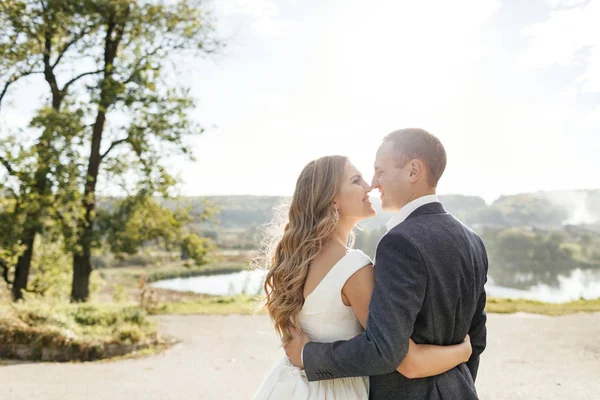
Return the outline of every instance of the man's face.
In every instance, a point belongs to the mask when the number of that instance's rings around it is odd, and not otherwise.
[[[372,182],[372,188],[379,190],[381,194],[382,208],[387,211],[397,211],[406,204],[406,199],[410,197],[410,188],[408,180],[409,172],[406,168],[400,168],[396,166],[396,162],[394,156],[395,151],[392,142],[385,142],[379,147],[374,165],[375,172]]]

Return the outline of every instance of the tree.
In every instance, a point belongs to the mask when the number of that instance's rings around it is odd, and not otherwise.
[[[99,244],[96,203],[99,178],[103,172],[112,183],[120,182],[126,193],[149,198],[157,193],[167,197],[176,181],[163,166],[164,158],[176,153],[192,156],[184,140],[187,135],[201,134],[202,129],[190,119],[189,112],[195,106],[188,91],[169,82],[177,56],[195,53],[212,53],[220,44],[214,39],[210,13],[204,11],[199,1],[157,2],[127,0],[73,1],[65,0],[15,1],[1,3],[0,76],[0,103],[14,83],[33,75],[42,74],[50,89],[50,107],[40,113],[34,126],[42,130],[39,139],[30,156],[37,161],[22,170],[14,166],[26,158],[21,152],[6,148],[0,160],[6,170],[18,183],[19,193],[26,193],[28,199],[22,234],[22,253],[18,259],[13,288],[16,296],[26,287],[36,234],[42,231],[45,221],[60,221],[66,249],[73,254],[72,302],[88,300],[92,249]],[[13,217],[23,212],[22,196],[16,195],[6,212]],[[69,132],[61,130],[61,120],[68,120]],[[57,196],[65,200],[64,207],[55,207]],[[46,216],[47,210],[67,208],[67,212],[52,212]],[[199,243],[188,238],[185,243]]]
[[[64,107],[70,89],[82,79],[100,71],[87,71],[74,76],[60,84],[57,74],[68,51],[82,45],[82,41],[93,28],[83,19],[76,16],[79,10],[76,2],[56,1],[14,1],[2,2],[0,6],[0,75],[4,80],[0,82],[0,110],[9,90],[21,81],[35,75],[42,75],[49,88],[49,105],[39,110],[29,126],[39,132],[37,143],[30,149],[23,145],[23,140],[13,135],[5,136],[1,149],[0,161],[9,177],[13,178],[15,186],[3,185],[4,192],[13,198],[12,209],[7,212],[12,218],[11,233],[20,238],[18,249],[12,249],[13,253],[18,252],[12,288],[13,299],[17,300],[22,297],[21,291],[27,289],[28,277],[33,256],[35,236],[43,230],[45,217],[59,211],[58,196],[64,200],[72,196],[64,191],[67,187],[57,187],[58,184],[68,182],[71,188],[73,184],[74,155],[70,144],[82,130],[81,110]]]
[[[374,256],[378,244],[382,236],[387,232],[387,228],[385,226],[381,226],[376,229],[372,229],[368,230],[364,229],[356,231],[356,237],[354,247],[361,250],[372,257]]]
[[[136,254],[141,247],[148,243],[156,243],[166,250],[171,250],[176,247],[182,250],[185,255],[182,259],[192,258],[197,266],[206,264],[208,253],[215,249],[212,240],[202,237],[190,232],[189,225],[195,218],[197,222],[209,220],[212,215],[209,209],[199,215],[191,216],[189,208],[179,207],[173,210],[162,206],[154,199],[142,192],[137,195],[121,199],[109,207],[99,209],[97,223],[104,242],[108,244],[111,252],[119,258],[128,255]]]
[[[533,194],[522,194],[524,195],[502,196],[489,207],[477,209],[472,214],[467,215],[466,222],[485,226],[504,227],[510,227],[531,226],[547,228],[559,228],[568,217],[568,214],[564,208],[553,203],[549,200],[539,195]]]
[[[213,52],[219,44],[212,38],[213,29],[207,16],[197,2],[184,0],[174,4],[152,3],[129,0],[105,0],[85,3],[99,15],[99,51],[95,61],[102,71],[96,85],[90,88],[90,96],[96,106],[94,122],[91,129],[90,149],[82,199],[84,214],[77,228],[77,237],[73,260],[74,273],[71,297],[71,301],[87,301],[89,294],[89,279],[91,271],[91,252],[95,242],[96,200],[97,184],[100,170],[103,166],[111,176],[124,176],[131,169],[142,174],[137,183],[137,192],[168,194],[168,190],[175,182],[160,162],[170,150],[191,155],[183,140],[186,135],[200,134],[203,130],[191,121],[188,114],[194,105],[187,90],[174,87],[168,81],[168,75],[165,70],[169,59],[179,53],[190,51]],[[111,117],[118,118],[119,114],[128,121],[120,127],[113,130],[113,136],[105,150],[101,150],[107,137],[107,122]],[[114,151],[126,147],[125,152]]]
[[[32,130],[41,130],[40,139],[32,149],[18,143],[14,158],[11,152],[4,152],[10,155],[13,180],[2,185],[8,197],[4,199],[6,207],[1,211],[4,229],[0,238],[3,248],[8,250],[7,258],[12,262],[16,257],[14,279],[6,282],[12,283],[12,292],[14,301],[22,298],[22,291],[27,289],[31,265],[34,255],[34,241],[41,232],[52,238],[65,235],[75,221],[77,204],[72,200],[75,193],[77,178],[77,166],[75,154],[69,149],[72,141],[81,131],[82,125],[77,113],[58,111],[49,107],[43,107],[29,125]],[[51,147],[44,144],[43,137],[55,143]]]

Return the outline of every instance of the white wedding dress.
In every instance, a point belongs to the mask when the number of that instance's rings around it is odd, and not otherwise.
[[[320,342],[333,342],[339,340],[348,340],[362,333],[363,329],[354,313],[352,308],[343,304],[341,291],[347,279],[364,266],[372,263],[369,257],[359,250],[350,250],[343,258],[339,260],[307,298],[298,318],[301,328],[311,341]],[[254,397],[255,400],[329,400],[340,399],[367,400],[369,391],[369,377],[354,377],[308,382],[304,371],[290,364],[285,355],[283,360],[273,368],[263,381]]]

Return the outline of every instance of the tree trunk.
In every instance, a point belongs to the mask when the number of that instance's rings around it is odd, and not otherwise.
[[[12,296],[14,301],[16,301],[23,298],[22,290],[27,288],[30,267],[33,256],[33,247],[35,238],[37,231],[36,227],[30,226],[23,231],[22,244],[25,245],[25,251],[18,259],[15,269],[15,275],[12,290]]]
[[[25,225],[20,242],[25,246],[25,250],[23,254],[19,256],[15,268],[15,277],[12,288],[13,300],[16,301],[22,298],[22,290],[27,290],[28,279],[34,252],[33,247],[36,235],[41,232],[40,213],[44,206],[42,203],[39,207],[32,210],[27,213]],[[36,184],[33,188],[40,197],[43,200],[47,194],[48,182],[46,174],[48,169],[47,166],[47,155],[44,159],[40,160],[40,164],[35,174],[36,178]],[[38,145],[41,150],[43,138]]]
[[[83,204],[85,211],[85,216],[79,227],[78,232],[79,236],[78,241],[79,248],[74,254],[71,302],[87,301],[89,297],[89,282],[92,269],[91,264],[91,255],[95,217],[96,194],[95,190],[102,157],[100,152],[103,133],[106,120],[106,112],[114,100],[114,91],[111,87],[114,61],[124,30],[128,15],[129,7],[125,13],[120,23],[115,22],[116,14],[111,15],[108,21],[104,47],[104,59],[103,78],[101,84],[101,90],[97,116],[93,128],[90,154],[83,198]]]
[[[40,220],[41,212],[45,206],[42,202],[39,207],[27,213],[26,220],[26,225],[21,237],[21,242],[25,247],[25,252],[18,258],[15,270],[15,277],[12,289],[14,302],[22,298],[22,290],[26,290],[28,282],[28,278],[34,253],[33,246],[36,234],[41,233],[42,227]],[[38,196],[45,201],[49,185],[47,175],[50,171],[48,166],[50,159],[50,153],[49,149],[52,144],[53,135],[52,132],[44,132],[36,146],[39,159],[38,167],[35,173],[35,184],[33,188]],[[53,32],[47,29],[44,35],[44,45],[45,51],[43,57],[45,79],[50,87],[52,95],[51,99],[52,107],[59,112],[64,96],[59,89],[50,59],[52,48]]]
[[[91,264],[91,251],[93,239],[95,200],[95,193],[96,185],[101,159],[100,152],[100,148],[103,130],[105,122],[105,113],[101,107],[97,115],[93,130],[92,143],[84,194],[83,203],[85,210],[85,218],[79,226],[79,235],[78,244],[80,248],[74,255],[73,264],[73,277],[71,297],[71,302],[86,302],[89,297],[89,282],[92,269]]]
[[[91,264],[90,255],[82,252],[81,254],[75,254],[73,259],[74,271],[72,285],[71,302],[87,302],[89,298],[89,282],[92,269]]]

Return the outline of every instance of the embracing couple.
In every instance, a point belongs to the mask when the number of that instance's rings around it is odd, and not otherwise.
[[[442,143],[433,135],[421,129],[402,129],[387,135],[378,150],[374,165],[375,171],[371,184],[367,183],[356,168],[344,156],[328,156],[309,162],[299,176],[282,236],[274,245],[265,284],[266,306],[287,355],[265,378],[255,395],[255,399],[357,399],[443,399],[462,400],[477,399],[475,383],[480,357],[486,345],[485,285],[488,265],[485,247],[479,236],[446,211],[436,196],[436,186],[446,167],[446,154]],[[362,252],[348,247],[355,223],[376,215],[367,195],[374,189],[380,190],[383,210],[397,212],[387,224],[388,231],[380,240],[373,261]]]

